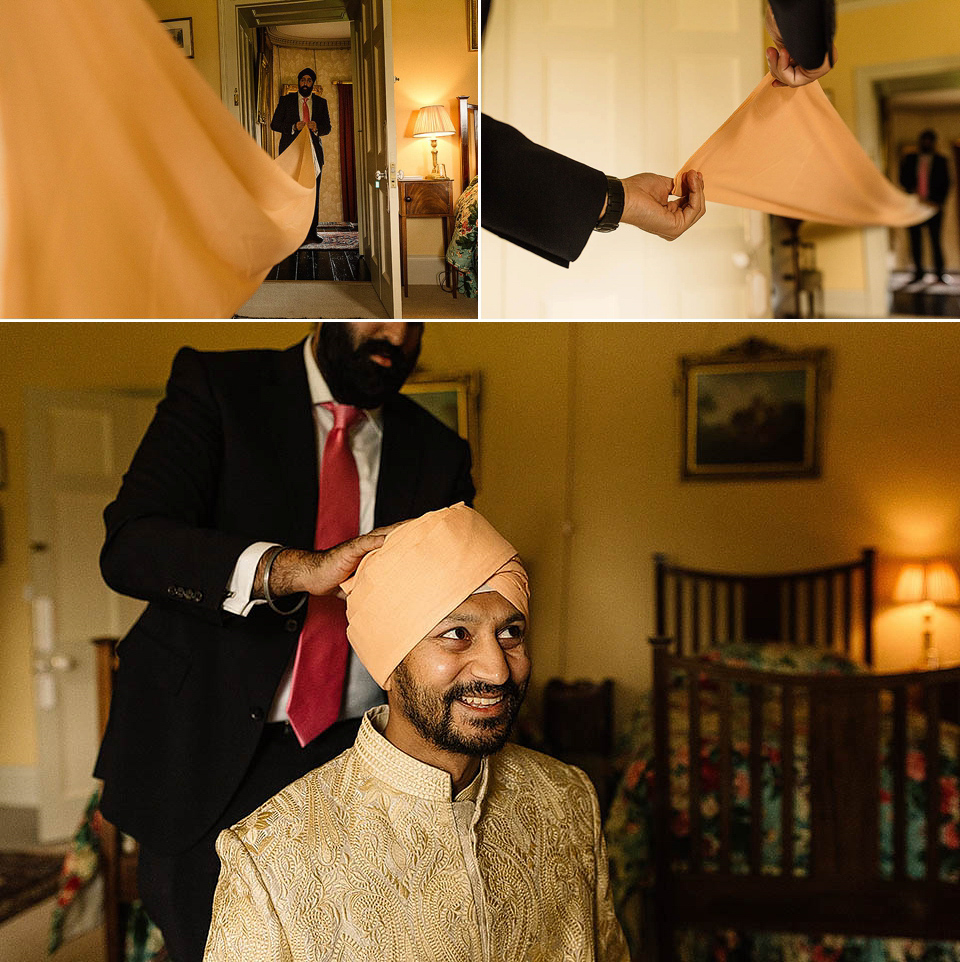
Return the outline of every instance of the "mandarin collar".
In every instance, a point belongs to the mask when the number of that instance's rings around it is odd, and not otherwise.
[[[420,797],[425,800],[449,803],[453,801],[451,777],[449,773],[413,758],[394,746],[383,734],[389,715],[389,705],[379,705],[368,710],[363,717],[354,748],[360,758],[379,780],[398,793]],[[478,808],[486,792],[488,779],[488,757],[482,757],[479,773],[468,788],[477,783],[476,802]]]

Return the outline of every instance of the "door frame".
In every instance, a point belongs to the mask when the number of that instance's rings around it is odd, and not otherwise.
[[[918,77],[960,70],[960,56],[942,57],[860,67],[855,71],[854,88],[856,111],[857,137],[862,147],[881,171],[885,173],[882,154],[882,135],[878,85],[884,81],[909,77]],[[866,317],[886,317],[889,313],[888,227],[863,228],[863,256],[865,276],[864,302],[849,316]]]

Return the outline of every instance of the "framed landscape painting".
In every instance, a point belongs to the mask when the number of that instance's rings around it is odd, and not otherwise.
[[[814,478],[820,474],[820,424],[825,372],[826,349],[815,349],[791,352],[757,339],[750,339],[716,354],[681,357],[681,392],[683,408],[683,425],[681,477],[688,480],[704,479]]]

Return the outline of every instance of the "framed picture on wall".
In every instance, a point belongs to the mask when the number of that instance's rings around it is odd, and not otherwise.
[[[194,58],[194,50],[192,17],[174,19],[168,19],[160,21],[171,36],[176,44],[184,53],[187,58]]]
[[[400,390],[465,439],[470,446],[472,455],[472,472],[475,485],[480,488],[480,456],[478,419],[479,375],[478,371],[447,375],[425,374],[413,374]]]
[[[820,475],[820,429],[827,351],[821,348],[792,352],[753,337],[714,354],[681,357],[680,366],[682,413],[682,450],[681,477],[686,480],[735,479],[815,478]]]
[[[467,0],[468,30],[468,50],[475,51],[479,50],[478,37],[479,28],[478,23],[478,7],[477,0]]]

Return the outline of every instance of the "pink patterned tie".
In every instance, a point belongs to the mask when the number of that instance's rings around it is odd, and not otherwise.
[[[302,109],[303,121],[305,125],[309,125],[310,118],[308,104],[305,97],[302,101]]]
[[[334,596],[311,596],[308,601],[306,620],[298,644],[287,711],[288,719],[302,747],[335,722],[339,714],[347,665],[346,610],[344,601]],[[319,479],[319,497],[314,547],[320,551],[357,536],[359,532],[360,497],[357,466],[349,444],[350,427],[365,415],[361,409],[348,405],[325,403],[324,407],[334,413],[334,424],[325,442]]]

